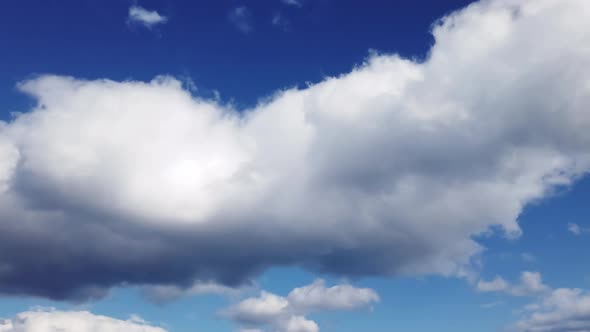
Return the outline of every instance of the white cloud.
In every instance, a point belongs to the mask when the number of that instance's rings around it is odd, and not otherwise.
[[[473,237],[498,228],[511,236],[519,235],[518,216],[526,205],[550,196],[556,186],[569,185],[590,170],[590,83],[590,15],[590,2],[583,0],[499,0],[478,2],[441,20],[433,29],[435,43],[424,63],[389,55],[374,55],[350,73],[304,88],[281,91],[255,107],[240,113],[211,101],[192,97],[177,80],[162,77],[149,82],[97,80],[87,81],[68,77],[40,76],[19,85],[39,102],[37,106],[0,127],[0,292],[63,298],[99,297],[112,285],[178,284],[184,286],[203,279],[233,287],[273,265],[298,265],[310,270],[347,276],[382,275],[387,276],[436,274],[461,277],[472,269],[471,261],[483,248]],[[51,271],[53,278],[30,280],[39,271]]]
[[[582,231],[578,224],[572,223],[568,223],[568,229],[572,234],[577,235],[581,235]]]
[[[282,321],[280,324],[282,331],[287,332],[319,332],[319,328],[317,324],[313,321],[309,320],[304,317],[300,316],[291,316],[286,321]]]
[[[270,326],[283,332],[319,332],[319,326],[313,321],[306,319],[304,315],[315,312],[330,310],[355,310],[364,308],[379,300],[378,294],[374,290],[367,288],[357,288],[347,284],[326,287],[324,280],[316,280],[312,284],[299,288],[295,288],[285,297],[262,291],[259,297],[253,297],[245,299],[225,310],[223,314],[236,322],[250,326],[263,327]]]
[[[499,276],[496,276],[493,280],[489,281],[479,280],[476,286],[476,289],[481,292],[503,292],[509,289],[510,287],[509,283],[506,280]]]
[[[251,16],[251,12],[249,8],[245,6],[238,6],[240,7],[233,8],[230,12],[228,17],[231,23],[240,31],[244,33],[250,33],[253,29]]]
[[[325,287],[325,281],[319,278],[311,284],[303,287],[293,289],[287,296],[290,305],[297,310],[304,312],[326,310],[351,310],[365,307],[374,302],[379,301],[379,296],[374,290],[367,288],[357,288],[348,284]]]
[[[524,271],[521,275],[519,284],[511,284],[501,277],[497,276],[491,281],[479,280],[476,285],[476,289],[481,292],[501,292],[516,296],[526,296],[539,295],[547,292],[551,289],[547,285],[543,284],[541,274],[537,272]]]
[[[19,313],[14,317],[0,322],[0,332],[93,332],[97,331],[106,332],[166,332],[163,328],[148,325],[144,320],[137,316],[133,316],[130,320],[121,320],[99,315],[95,315],[86,311],[65,311],[47,310],[45,311],[30,311]]]
[[[284,316],[288,315],[289,307],[289,303],[287,299],[283,297],[264,291],[262,291],[259,297],[248,298],[239,302],[227,310],[226,315],[236,321],[243,323],[256,325],[267,324],[277,321]]]
[[[568,223],[568,231],[577,236],[590,233],[590,228],[585,228],[575,223]]]
[[[135,5],[129,8],[128,17],[128,22],[135,23],[143,25],[146,27],[150,28],[156,25],[166,23],[169,19],[165,16],[160,15],[157,11],[151,11],[139,6]]]
[[[526,332],[571,332],[575,331],[579,332],[590,331],[590,294],[580,289],[559,288],[554,290],[547,296],[537,303],[527,306],[527,311],[523,318],[514,326],[516,330]]]

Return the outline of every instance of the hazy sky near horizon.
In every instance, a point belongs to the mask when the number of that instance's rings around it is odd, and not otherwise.
[[[583,0],[380,1],[327,0],[187,1],[6,0],[0,6],[0,168],[0,332],[191,332],[445,331],[590,332],[590,266],[586,263],[590,245],[590,47],[590,2]]]

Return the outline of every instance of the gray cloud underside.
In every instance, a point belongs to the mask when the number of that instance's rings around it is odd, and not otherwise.
[[[520,234],[517,219],[525,205],[548,196],[558,186],[570,185],[590,169],[590,2],[583,0],[481,1],[442,19],[433,29],[435,42],[426,61],[419,63],[392,55],[375,55],[350,73],[301,89],[284,90],[252,109],[240,113],[211,101],[195,98],[174,79],[165,77],[149,82],[97,80],[87,81],[66,77],[42,76],[20,84],[20,89],[34,97],[39,105],[8,122],[0,122],[0,293],[27,294],[60,299],[84,299],[103,296],[112,286],[147,285],[191,287],[195,281],[237,286],[275,265],[296,265],[318,272],[348,276],[440,274],[450,276],[470,274],[472,258],[483,249],[472,237],[496,228],[512,236]]]

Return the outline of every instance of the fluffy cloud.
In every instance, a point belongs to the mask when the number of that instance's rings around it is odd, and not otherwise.
[[[156,11],[151,11],[139,6],[135,5],[129,8],[128,17],[128,22],[133,23],[144,25],[145,27],[150,28],[156,25],[166,23],[168,19],[166,16],[162,16]]]
[[[433,29],[435,42],[425,62],[417,62],[392,55],[374,55],[350,73],[305,88],[281,91],[251,109],[238,112],[213,101],[195,98],[173,78],[159,78],[149,82],[97,80],[87,81],[68,77],[42,76],[22,83],[19,88],[36,99],[38,105],[0,126],[0,292],[83,300],[104,295],[110,287],[122,285],[173,285],[185,289],[202,280],[230,286],[238,285],[272,265],[297,265],[313,271],[349,276],[438,274],[457,277],[471,271],[471,259],[483,249],[473,237],[501,228],[510,236],[519,235],[518,217],[525,205],[548,196],[556,186],[569,185],[590,170],[590,48],[590,2],[583,0],[499,0],[477,2],[440,20]]]
[[[516,330],[524,332],[571,332],[575,331],[579,332],[590,331],[590,294],[580,289],[574,289],[562,288],[553,290],[550,294],[539,302],[528,306],[526,315],[514,326]]]
[[[519,284],[511,284],[501,277],[497,275],[493,280],[489,281],[479,280],[476,286],[476,289],[481,292],[502,292],[516,296],[529,296],[542,294],[547,292],[551,289],[542,282],[541,273],[525,271],[521,275]]]
[[[311,284],[303,287],[293,289],[287,296],[290,305],[297,310],[303,312],[323,310],[351,310],[368,306],[370,304],[379,300],[379,297],[374,290],[367,288],[356,288],[348,284],[325,287],[325,280],[319,279]]]
[[[103,316],[94,315],[86,311],[29,311],[18,314],[13,318],[2,321],[0,319],[0,332],[93,332],[97,331],[106,332],[167,332],[164,329],[157,327],[147,325],[144,321],[135,316],[131,319],[125,321]]]
[[[315,312],[330,310],[354,310],[367,307],[373,303],[379,301],[379,297],[374,290],[366,288],[357,288],[347,284],[326,287],[324,280],[318,279],[309,285],[294,289],[285,297],[262,291],[259,297],[252,297],[243,300],[224,311],[224,315],[241,324],[249,326],[270,326],[282,332],[319,332],[319,326],[313,321],[306,319],[304,315]]]

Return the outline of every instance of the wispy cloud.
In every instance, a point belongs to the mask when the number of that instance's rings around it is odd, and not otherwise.
[[[290,22],[289,21],[284,15],[279,12],[280,13],[275,13],[272,17],[271,21],[272,25],[279,28],[283,30],[288,30],[290,26]]]
[[[231,23],[240,31],[244,33],[250,33],[253,29],[252,21],[251,16],[252,16],[251,12],[249,8],[245,6],[240,6],[231,10],[228,16]]]
[[[285,4],[290,6],[301,7],[302,5],[302,1],[300,0],[280,0]]]
[[[575,223],[568,223],[568,231],[574,235],[579,236],[585,234],[590,234],[590,228],[585,228]]]
[[[537,272],[532,272],[526,271],[521,274],[520,282],[517,284],[511,284],[503,278],[497,275],[493,280],[489,281],[480,280],[476,286],[477,291],[482,292],[500,292],[509,294],[515,296],[531,296],[545,293],[551,289],[542,282],[541,274]]]
[[[142,25],[148,28],[151,28],[156,25],[165,23],[168,21],[167,17],[160,14],[154,10],[152,11],[136,5],[129,7],[128,18],[128,22]]]

